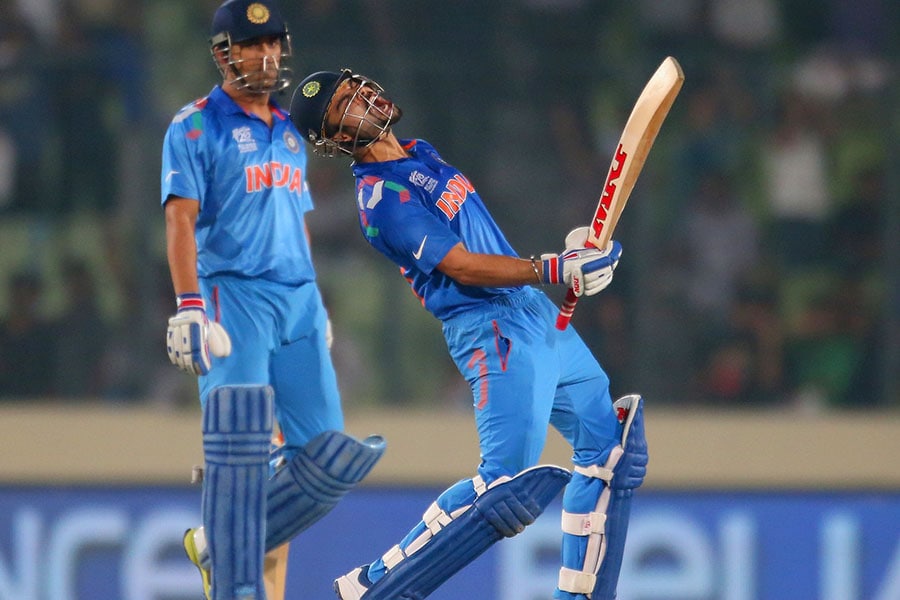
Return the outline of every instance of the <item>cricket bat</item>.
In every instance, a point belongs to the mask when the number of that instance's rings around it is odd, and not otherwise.
[[[280,546],[269,551],[264,558],[264,568],[263,579],[267,600],[285,600],[288,560],[290,542],[286,542]],[[272,446],[281,447],[285,442],[283,433],[278,426],[272,437]]]
[[[608,245],[623,210],[662,124],[683,84],[684,74],[677,60],[670,56],[663,61],[649,80],[637,100],[627,121],[615,151],[604,185],[602,193],[592,218],[585,247],[603,249]],[[559,330],[565,330],[572,316],[578,299],[573,290],[569,289],[558,316],[556,325]]]
[[[289,543],[286,543],[266,553],[264,561],[264,573],[263,578],[266,591],[266,596],[268,600],[284,600],[285,596],[288,563]]]

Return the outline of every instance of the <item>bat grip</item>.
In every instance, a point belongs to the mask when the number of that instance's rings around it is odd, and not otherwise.
[[[566,297],[560,309],[556,323],[556,328],[561,331],[566,329],[572,317],[578,298],[570,287],[567,291]]]

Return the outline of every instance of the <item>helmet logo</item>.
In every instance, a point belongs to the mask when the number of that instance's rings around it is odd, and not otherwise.
[[[304,97],[311,98],[315,96],[321,89],[321,85],[319,81],[311,81],[304,85],[302,89],[302,93]]]
[[[269,9],[263,4],[257,2],[258,3],[251,3],[247,9],[247,18],[252,23],[258,25],[268,22],[270,15]]]

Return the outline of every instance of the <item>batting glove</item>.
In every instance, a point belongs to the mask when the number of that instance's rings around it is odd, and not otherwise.
[[[601,250],[593,248],[575,248],[566,250],[561,254],[545,254],[540,257],[543,263],[543,279],[545,283],[556,284],[563,284],[571,288],[577,297],[584,295],[591,296],[601,291],[611,283],[614,271],[621,256],[622,250],[621,245],[613,240],[605,249]]]
[[[167,341],[167,350],[170,361],[178,368],[194,375],[206,375],[211,368],[211,356],[225,357],[231,354],[231,340],[224,328],[217,322],[208,320],[205,310],[205,304],[200,294],[190,293],[177,296],[177,314],[168,320]]]

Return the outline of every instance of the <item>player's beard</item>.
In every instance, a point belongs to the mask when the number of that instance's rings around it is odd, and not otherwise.
[[[382,96],[380,99],[385,102],[376,106],[374,110],[370,111],[365,122],[367,126],[363,130],[359,132],[359,145],[368,145],[386,135],[402,116],[402,111],[399,106],[395,104],[387,98]]]
[[[238,86],[253,94],[264,94],[274,91],[279,81],[280,69],[279,57],[271,56],[267,56],[232,65],[232,70],[235,76],[234,81]]]
[[[392,126],[398,122],[402,119],[403,112],[400,106],[395,104],[391,101],[391,106],[393,111],[390,117],[390,121],[389,126]]]
[[[277,57],[267,56],[260,59],[260,69],[248,73],[246,80],[248,89],[257,93],[263,93],[271,91],[277,84],[279,72],[279,61]]]
[[[387,97],[382,95],[378,98],[383,102],[374,105],[374,110],[370,112],[369,118],[379,130],[388,130],[401,119],[403,112],[401,108]],[[372,119],[373,115],[376,118]]]

